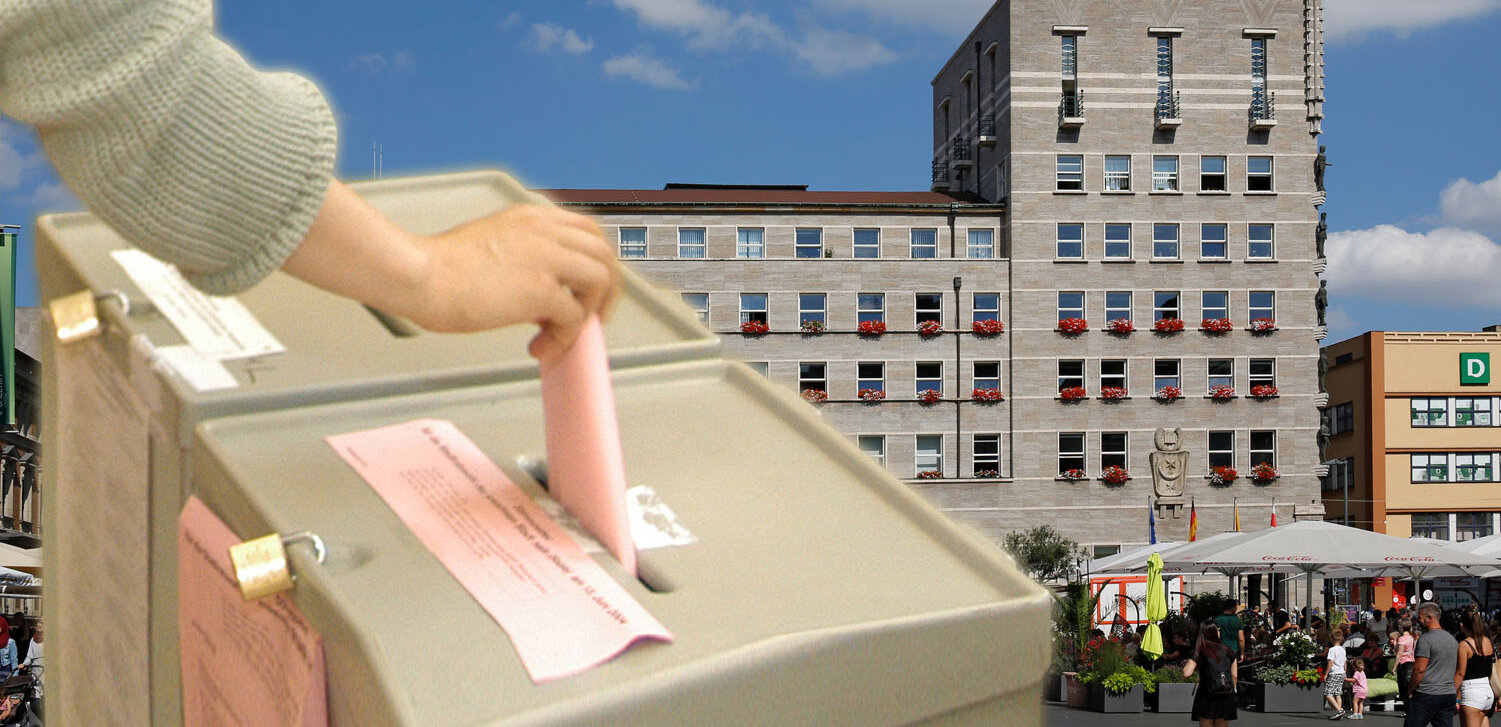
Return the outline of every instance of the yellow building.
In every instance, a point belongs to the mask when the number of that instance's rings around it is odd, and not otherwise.
[[[1492,365],[1501,366],[1501,327],[1493,326],[1479,332],[1369,332],[1324,348],[1328,402],[1323,415],[1329,441],[1323,455],[1330,470],[1322,488],[1327,519],[1400,537],[1420,536],[1461,542],[1501,531],[1501,375]],[[1441,601],[1461,604],[1486,598],[1483,582],[1452,578],[1432,585]],[[1384,607],[1391,602],[1392,584],[1378,580],[1370,603]]]

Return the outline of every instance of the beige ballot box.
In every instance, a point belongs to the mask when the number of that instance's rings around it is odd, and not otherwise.
[[[217,416],[533,377],[537,368],[525,349],[535,328],[524,325],[487,334],[430,334],[278,273],[232,300],[195,298],[90,214],[44,216],[38,222],[38,260],[44,299],[50,304],[73,294],[97,315],[63,311],[68,320],[52,322],[54,332],[44,349],[45,391],[44,437],[52,466],[52,491],[44,515],[49,633],[49,720],[59,724],[172,725],[179,721],[176,637],[176,521],[191,472],[185,460],[197,422]],[[417,232],[434,233],[523,201],[546,203],[500,172],[476,172],[353,184],[356,191],[402,226]],[[657,291],[626,271],[626,291],[606,329],[613,366],[625,367],[718,356],[719,342],[674,295]],[[215,352],[205,357],[191,343]]]
[[[1016,570],[1002,550],[938,512],[821,420],[816,410],[738,362],[698,361],[613,372],[628,484],[651,487],[695,542],[640,552],[651,589],[602,552],[592,556],[675,637],[673,643],[640,642],[610,661],[571,677],[534,684],[509,636],[325,437],[428,419],[451,423],[529,495],[543,492],[517,460],[545,449],[540,383],[529,381],[239,416],[201,423],[192,456],[194,492],[241,537],[306,530],[320,536],[328,551],[322,564],[303,546],[288,549],[298,584],[288,593],[324,642],[330,723],[341,727],[487,725],[743,726],[1034,725],[1041,723],[1040,681],[1049,662],[1051,596]]]

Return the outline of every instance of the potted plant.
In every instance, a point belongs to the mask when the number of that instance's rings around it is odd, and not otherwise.
[[[1234,399],[1236,395],[1234,387],[1227,385],[1218,385],[1211,388],[1208,393],[1211,398],[1218,401],[1224,401]]]
[[[747,335],[760,335],[768,333],[770,329],[766,323],[754,320],[750,320],[741,324],[740,328],[740,332]]]
[[[1248,327],[1253,333],[1268,333],[1276,330],[1275,320],[1270,318],[1258,318],[1250,321]]]
[[[980,470],[976,470],[974,473],[974,478],[999,478],[1000,474],[997,470],[987,469]]]
[[[1183,331],[1185,327],[1184,323],[1181,319],[1175,318],[1163,318],[1155,321],[1153,325],[1154,332],[1171,335]]]
[[[1271,663],[1256,670],[1253,676],[1252,696],[1257,710],[1264,712],[1321,712],[1323,699],[1319,686],[1320,680],[1317,672],[1309,667],[1309,659],[1317,648],[1310,637],[1294,630],[1278,638],[1277,649]]]
[[[942,396],[941,392],[935,389],[928,389],[918,393],[918,399],[922,404],[929,405],[937,403],[942,400]]]
[[[1073,468],[1062,471],[1059,476],[1062,479],[1072,481],[1080,481],[1086,479],[1088,475],[1081,469]]]
[[[800,328],[801,332],[807,334],[822,334],[825,330],[825,324],[821,321],[809,319],[802,322]]]
[[[1078,401],[1087,397],[1087,392],[1085,388],[1081,386],[1067,387],[1060,389],[1059,396],[1063,401]]]
[[[809,387],[802,390],[801,395],[803,399],[811,403],[817,404],[827,401],[828,395],[825,390],[813,388]]]
[[[1110,485],[1122,485],[1130,479],[1129,471],[1123,467],[1113,465],[1104,468],[1101,476],[1101,480]]]
[[[1155,393],[1154,398],[1160,401],[1169,402],[1176,400],[1182,397],[1182,393],[1180,387],[1168,385],[1160,389]]]
[[[1057,330],[1066,335],[1074,335],[1082,333],[1088,330],[1087,320],[1082,318],[1072,317],[1059,320]]]
[[[1212,485],[1223,486],[1233,483],[1238,477],[1238,473],[1233,467],[1225,466],[1217,466],[1212,468],[1209,478]]]
[[[1004,332],[1004,324],[998,320],[977,320],[972,323],[972,330],[976,335],[985,336],[993,336],[998,335]]]
[[[1090,641],[1080,654],[1078,680],[1089,688],[1088,705],[1092,711],[1112,713],[1140,712],[1144,709],[1144,692],[1155,689],[1155,682],[1151,674],[1141,667],[1126,661],[1120,644],[1101,638],[1097,638]]]
[[[999,388],[975,388],[972,392],[972,400],[984,403],[1004,401],[1004,396]]]
[[[1206,318],[1201,321],[1201,330],[1207,333],[1216,334],[1222,334],[1233,330],[1233,324],[1229,318]]]
[[[941,471],[935,470],[925,470],[917,473],[917,477],[920,479],[941,479],[943,476]]]
[[[1250,396],[1257,399],[1266,399],[1278,397],[1278,387],[1271,385],[1257,385],[1250,388]]]
[[[1135,329],[1132,319],[1118,318],[1107,322],[1107,330],[1111,333],[1122,335],[1127,335],[1132,333]]]
[[[924,338],[930,338],[938,335],[943,332],[943,326],[937,321],[929,320],[921,322],[917,326],[917,332]]]
[[[886,394],[884,390],[871,388],[867,388],[858,390],[857,397],[867,403],[876,403],[886,399]]]
[[[882,335],[886,332],[886,324],[882,321],[866,321],[858,323],[857,330],[859,335],[867,337],[878,337]]]
[[[1253,466],[1251,473],[1251,477],[1253,481],[1264,484],[1276,479],[1279,473],[1275,467],[1269,463],[1264,462]]]
[[[1120,387],[1103,387],[1100,392],[1100,397],[1105,400],[1110,401],[1117,401],[1127,398],[1129,394],[1127,389]]]
[[[1156,691],[1147,695],[1147,705],[1150,710],[1159,713],[1188,713],[1192,711],[1195,690],[1199,680],[1198,676],[1184,677],[1182,666],[1169,665],[1158,668],[1153,674],[1156,684]]]

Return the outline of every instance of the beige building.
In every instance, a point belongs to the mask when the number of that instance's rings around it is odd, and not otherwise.
[[[1101,552],[1146,540],[1147,502],[1157,496],[1151,471],[1158,431],[1180,429],[1187,465],[1183,493],[1158,498],[1159,539],[1186,538],[1189,502],[1197,503],[1201,534],[1228,529],[1236,501],[1245,527],[1265,525],[1275,498],[1281,520],[1322,516],[1319,493],[1317,342],[1323,335],[1314,300],[1323,263],[1315,248],[1316,206],[1324,201],[1314,173],[1321,113],[1322,58],[1319,2],[1269,3],[1000,0],[933,79],[934,153],[931,192],[891,193],[670,185],[664,190],[553,190],[560,202],[598,215],[636,268],[700,308],[731,351],[789,386],[826,391],[825,416],[945,510],[998,540],[1010,531],[1045,522]],[[1234,468],[1241,476],[1226,485],[1210,481],[1211,465]],[[887,334],[859,336],[856,326],[881,319]],[[1002,322],[1004,333],[978,336],[975,321]],[[1275,477],[1254,483],[1248,475],[1257,463],[1275,470]],[[975,389],[1000,389],[1005,401],[975,401]],[[938,320],[944,332],[925,337],[916,330],[926,320]],[[747,320],[769,325],[763,336],[739,333]],[[1066,333],[1064,319],[1086,320],[1088,331]],[[815,317],[826,332],[803,335],[801,324]],[[1124,469],[1125,482],[1103,481],[1110,467]],[[880,390],[883,401],[862,401],[860,391]],[[932,404],[918,399],[928,389],[940,392]],[[1209,318],[1228,331],[1200,330]],[[1128,322],[1135,332],[1107,332]],[[1153,398],[1176,388],[1177,399]]]

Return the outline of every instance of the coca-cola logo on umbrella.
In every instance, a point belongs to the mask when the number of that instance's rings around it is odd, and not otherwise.
[[[1269,555],[1261,557],[1263,561],[1302,562],[1310,562],[1314,560],[1311,556],[1296,556],[1298,555],[1286,556]]]
[[[1430,556],[1416,556],[1412,557],[1388,556],[1384,560],[1388,562],[1437,562],[1437,558]]]

